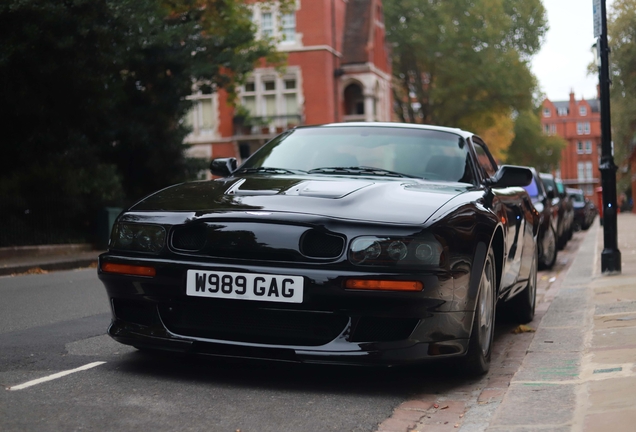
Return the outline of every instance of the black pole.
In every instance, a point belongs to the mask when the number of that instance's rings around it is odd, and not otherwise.
[[[613,160],[611,141],[610,96],[609,53],[606,12],[606,0],[601,0],[601,34],[599,38],[599,46],[601,63],[599,76],[600,90],[601,141],[602,147],[601,163],[599,169],[601,173],[603,208],[604,247],[601,257],[602,273],[621,273],[621,254],[617,242],[617,209],[616,175],[617,167]]]

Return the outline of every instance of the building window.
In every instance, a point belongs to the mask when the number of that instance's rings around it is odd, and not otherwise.
[[[193,105],[187,115],[185,120],[187,125],[192,129],[192,136],[202,136],[214,134],[216,127],[216,109],[214,95],[208,94],[197,94],[187,98],[193,101]]]
[[[588,122],[578,122],[577,125],[577,134],[581,135],[584,134],[590,134],[590,123]]]
[[[592,142],[590,141],[586,141],[585,144],[585,153],[588,154],[592,154]]]
[[[583,142],[582,141],[578,141],[577,144],[577,154],[583,154],[584,152]]]
[[[551,135],[555,135],[556,133],[556,124],[552,124],[551,126],[550,124],[550,133]]]
[[[551,117],[551,110],[548,108],[544,108],[543,112],[543,116],[546,117]]]
[[[579,108],[579,112],[580,116],[586,116],[587,114],[587,110],[586,106],[580,106]]]
[[[593,195],[593,186],[591,185],[586,185],[584,189],[584,193],[586,196],[590,196]]]
[[[545,124],[544,127],[544,132],[546,135],[549,134],[550,128],[551,127],[547,124]]]
[[[253,119],[259,119],[261,124],[280,126],[295,125],[300,124],[299,89],[297,73],[289,72],[281,77],[272,73],[257,74],[250,78],[241,90],[241,103],[249,112]]]
[[[557,110],[557,114],[560,116],[567,116],[569,111],[567,107],[559,107]]]
[[[255,24],[259,27],[261,37],[275,38],[281,43],[296,43],[296,19],[295,12],[287,13],[279,13],[276,8],[272,9],[260,9],[260,6],[256,5],[253,16]]]
[[[593,178],[593,165],[591,161],[587,161],[586,163],[585,161],[585,175],[587,180],[592,180]]]
[[[585,167],[584,162],[578,162],[577,165],[577,177],[580,182],[584,181],[585,179]]]
[[[261,15],[261,35],[264,37],[273,37],[274,33],[274,21],[272,12],[263,12]]]
[[[294,42],[296,33],[296,24],[295,13],[287,13],[281,15],[281,22],[283,42]]]

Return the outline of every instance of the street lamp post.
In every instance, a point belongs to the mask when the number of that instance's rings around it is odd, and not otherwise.
[[[617,167],[614,162],[612,153],[611,136],[610,101],[609,53],[606,12],[606,0],[594,0],[594,19],[595,35],[598,39],[597,47],[600,60],[599,76],[600,92],[601,138],[602,155],[600,167],[602,187],[603,210],[604,246],[601,257],[601,269],[603,273],[621,273],[621,254],[617,242],[617,206],[616,175]]]

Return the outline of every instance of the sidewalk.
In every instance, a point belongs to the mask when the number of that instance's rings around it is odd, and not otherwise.
[[[69,244],[67,245],[51,245],[5,248],[0,248],[0,276],[27,273],[39,273],[54,270],[62,270],[86,267],[96,265],[98,255],[103,252],[94,250],[90,244]]]
[[[488,431],[621,431],[636,430],[636,214],[618,214],[618,240],[622,258],[622,274],[610,276],[600,274],[600,258],[603,247],[603,231],[597,220],[588,233],[556,296],[542,320],[521,367],[512,380],[504,398],[491,420]]]

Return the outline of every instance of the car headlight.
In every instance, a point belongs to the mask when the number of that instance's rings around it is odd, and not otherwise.
[[[401,238],[367,236],[357,237],[350,244],[348,255],[349,261],[355,265],[374,266],[391,266],[396,265],[419,266],[423,265],[436,266],[442,266],[444,257],[444,247],[433,234],[421,237],[399,237]]]
[[[157,225],[119,223],[114,226],[110,241],[110,247],[116,249],[124,249],[142,252],[157,253],[164,247],[166,234],[164,227]]]

